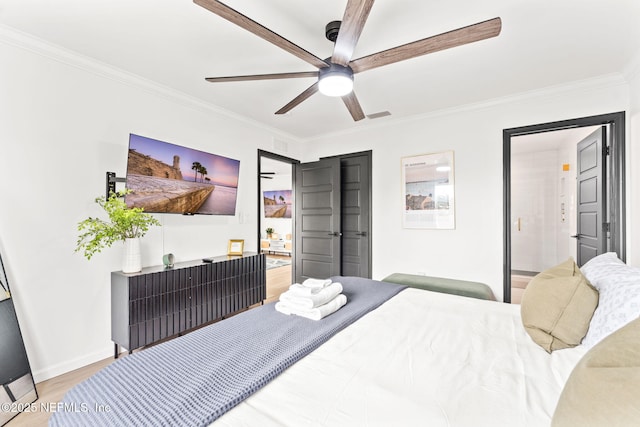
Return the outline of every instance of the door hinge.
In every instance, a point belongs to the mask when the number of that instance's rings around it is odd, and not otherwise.
[[[608,222],[604,223],[603,224],[603,228],[605,232],[610,232],[610,223]]]
[[[605,155],[608,155],[606,156],[610,155],[610,146],[606,146],[605,149]]]

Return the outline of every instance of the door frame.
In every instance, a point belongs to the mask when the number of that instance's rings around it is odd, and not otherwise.
[[[367,196],[369,200],[368,218],[367,227],[368,232],[367,249],[367,261],[368,267],[365,276],[371,278],[373,267],[373,255],[372,251],[373,245],[373,232],[372,228],[373,222],[373,159],[373,150],[366,150],[355,152],[338,154],[336,155],[320,157],[318,160],[306,163],[312,163],[319,161],[333,159],[341,160],[356,157],[366,157],[369,186],[367,190]],[[294,262],[294,282],[298,275],[297,269]],[[300,249],[300,245],[296,243],[294,246],[294,252]],[[301,167],[304,163],[299,162],[295,167],[296,168]],[[340,248],[342,248],[342,237],[340,240]],[[300,206],[296,205],[296,210]],[[297,211],[295,217],[298,217]]]
[[[292,200],[294,208],[296,204],[295,195],[296,186],[295,171],[295,166],[301,162],[298,160],[260,149],[258,149],[257,154],[257,230],[256,253],[261,254],[261,249],[260,245],[261,239],[261,229],[262,225],[261,220],[263,212],[261,207],[262,203],[262,184],[261,175],[262,169],[261,162],[261,158],[265,157],[274,160],[280,161],[284,163],[289,163],[292,167],[291,181],[292,189]],[[295,215],[292,215],[292,241],[295,241],[295,230],[296,220]],[[294,264],[293,259],[295,250],[291,252],[292,264]],[[292,278],[293,276],[293,269],[292,267]]]
[[[619,259],[626,261],[626,212],[625,189],[625,111],[612,113],[506,129],[503,130],[503,234],[504,238],[503,247],[503,299],[505,303],[510,303],[511,299],[511,229],[510,225],[511,211],[511,138],[517,136],[574,128],[602,125],[610,125],[610,132],[607,139],[608,160],[607,165],[607,184],[605,200],[607,200],[607,220],[610,224],[608,250],[617,252]]]

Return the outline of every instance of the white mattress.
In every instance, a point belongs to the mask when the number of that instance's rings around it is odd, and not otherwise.
[[[291,367],[269,384],[215,422],[214,426],[279,426],[329,426],[333,427],[374,426],[491,426],[548,426],[562,388],[572,369],[586,350],[580,347],[557,351],[549,355],[532,341],[522,327],[518,306],[413,289],[407,289],[335,336],[315,351]]]

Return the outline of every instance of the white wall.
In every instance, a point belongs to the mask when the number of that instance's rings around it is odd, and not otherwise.
[[[640,266],[640,224],[639,222],[640,214],[640,102],[640,51],[626,74],[630,82],[630,111],[627,117],[627,126],[629,130],[630,137],[629,142],[626,147],[627,165],[627,201],[628,205],[627,224],[627,233],[628,251],[627,262],[636,266]]]
[[[0,39],[0,139],[2,148],[0,154],[0,243],[29,357],[36,382],[112,355],[113,345],[110,339],[110,272],[121,269],[120,247],[109,248],[89,261],[74,252],[77,223],[88,216],[102,215],[93,200],[105,192],[105,171],[112,171],[122,177],[125,173],[129,132],[218,154],[240,160],[240,176],[236,216],[203,216],[157,215],[164,227],[154,229],[142,240],[143,265],[159,265],[164,253],[172,253],[181,261],[226,253],[228,238],[245,239],[245,249],[257,249],[256,162],[258,148],[274,152],[272,140],[287,141],[287,137],[200,104],[182,95],[62,51],[56,50],[20,36],[6,38],[6,32]],[[300,157],[293,142],[288,146],[292,152],[279,154]]]
[[[620,75],[600,79],[501,100],[384,125],[382,118],[379,125],[372,128],[316,139],[306,143],[305,160],[310,161],[322,156],[373,149],[373,277],[379,279],[394,272],[417,273],[421,271],[431,275],[479,281],[491,286],[498,299],[502,299],[503,229],[502,129],[626,110],[629,108],[629,86]],[[402,201],[400,195],[400,157],[454,149],[455,159],[456,230],[404,230],[401,225]],[[638,189],[640,185],[636,177],[632,184]],[[630,209],[626,218],[633,217]],[[636,232],[635,241],[640,240]]]
[[[577,248],[576,239],[569,237],[577,233],[577,188],[576,184],[577,168],[577,141],[562,145],[558,152],[558,162],[556,166],[558,191],[559,195],[556,206],[558,207],[555,212],[558,224],[556,238],[557,245],[556,250],[557,255],[556,264],[563,262],[570,256],[575,260],[577,259]],[[563,164],[569,164],[569,171],[563,171]],[[562,219],[561,206],[564,202],[564,222]]]
[[[557,174],[558,154],[557,150],[546,150],[548,151],[512,152],[511,161],[511,269],[532,272],[538,272],[557,264],[557,251],[555,245],[551,247],[549,243],[557,241],[558,227],[557,215],[559,211],[556,207],[558,203],[558,185]]]

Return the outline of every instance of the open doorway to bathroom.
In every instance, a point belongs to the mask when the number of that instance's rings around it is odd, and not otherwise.
[[[539,272],[558,264],[571,256],[581,265],[592,256],[607,251],[615,251],[623,260],[625,256],[624,232],[625,228],[624,171],[624,112],[510,129],[503,131],[504,175],[504,302],[519,303],[529,281]],[[602,144],[591,152],[593,158],[598,160],[599,175],[590,180],[598,190],[598,211],[585,212],[585,206],[591,205],[589,185],[585,185],[583,172],[588,159],[582,147],[597,134],[602,135]],[[599,236],[596,244],[591,243],[591,234]],[[585,230],[591,223],[593,231]]]
[[[577,144],[600,126],[560,130],[519,136],[511,138],[511,303],[519,303],[528,283],[538,273],[562,262],[571,257],[575,260],[577,256],[575,237],[577,233],[576,196]]]
[[[295,224],[294,207],[294,166],[299,161],[268,152],[258,150],[258,206],[259,210],[258,215],[259,220],[258,233],[259,251],[266,254],[267,262],[267,295],[266,302],[276,301],[282,292],[286,291],[292,283],[293,277],[292,267],[294,260],[294,253],[293,248]]]

